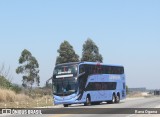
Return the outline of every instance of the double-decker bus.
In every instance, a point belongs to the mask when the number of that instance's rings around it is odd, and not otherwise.
[[[67,105],[75,104],[84,103],[84,105],[99,104],[102,102],[113,103],[118,103],[123,99],[126,97],[125,79],[124,68],[123,66],[117,65],[107,65],[102,63],[90,62],[70,62],[72,63],[67,63],[56,65],[54,71],[52,80],[54,104],[56,105],[59,104],[63,104],[65,108],[69,106]]]

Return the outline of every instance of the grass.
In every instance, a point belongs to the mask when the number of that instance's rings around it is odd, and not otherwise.
[[[0,108],[22,108],[37,107],[49,106],[53,105],[52,96],[46,95],[48,96],[38,97],[34,98],[34,99],[24,94],[16,94],[14,91],[6,89],[1,89],[0,87]]]
[[[0,89],[0,102],[12,102],[19,101],[30,100],[32,99],[28,98],[30,97],[23,94],[16,94],[14,91],[6,89]]]
[[[141,93],[142,92],[132,92],[128,93],[127,97],[129,98],[136,97],[143,97]]]
[[[141,97],[152,97],[153,95],[154,94],[149,94],[145,92],[129,92],[127,95],[128,98],[132,98]]]

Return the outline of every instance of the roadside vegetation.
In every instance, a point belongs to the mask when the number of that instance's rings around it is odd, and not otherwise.
[[[0,70],[0,108],[23,108],[36,107],[40,107],[49,106],[53,105],[53,102],[51,94],[51,85],[43,87],[29,88],[21,86],[17,84],[13,84],[9,74],[9,70],[7,70],[7,73],[4,67],[4,66],[3,64]]]
[[[37,107],[42,107],[49,106],[53,105],[53,103],[51,95],[47,95],[39,96],[34,97],[34,98],[25,94],[21,93],[18,94],[13,91],[14,90],[4,89],[0,88],[0,108],[22,108]]]
[[[53,104],[53,100],[51,94],[51,89],[48,89],[44,87],[45,88],[36,88],[31,91],[27,89],[25,89],[21,87],[20,86],[18,90],[18,94],[17,91],[16,93],[17,89],[15,90],[16,89],[8,88],[0,87],[0,108],[22,108],[33,107],[37,107],[52,106]],[[21,90],[20,92],[19,90],[20,88]]]

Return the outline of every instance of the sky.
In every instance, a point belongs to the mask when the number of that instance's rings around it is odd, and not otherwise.
[[[86,0],[81,0],[77,1],[73,0],[6,0],[0,0],[0,66],[5,65],[6,71],[10,66],[10,76],[12,76],[12,82],[20,84],[22,83],[22,75],[15,74],[15,69],[19,66],[18,62],[21,52],[25,49],[29,50],[32,54],[38,60],[40,68],[40,85],[44,86],[47,79],[48,79],[52,76],[56,58],[58,55],[57,50],[62,42],[66,40],[72,45],[77,54],[81,57],[82,55],[82,47],[87,38],[91,38],[99,48],[99,52],[103,57],[103,62],[107,64],[119,64],[125,66],[126,82],[129,88],[141,87],[145,87],[148,89],[160,89],[160,56],[159,52],[160,48],[160,0]]]

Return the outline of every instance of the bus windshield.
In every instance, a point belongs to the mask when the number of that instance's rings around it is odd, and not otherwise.
[[[78,71],[77,73],[78,69],[78,65],[76,64],[68,64],[66,65],[59,65],[55,67],[53,75],[53,93],[56,95],[60,96],[64,96],[72,94],[76,92],[77,88],[76,82],[75,78],[76,78]]]
[[[53,78],[63,78],[72,77],[76,77],[77,73],[77,68],[78,70],[77,65],[63,65],[61,66],[56,66],[54,70],[54,71],[53,75],[54,74]]]
[[[75,93],[77,88],[76,87],[76,81],[73,79],[68,80],[70,79],[56,79],[58,80],[54,80],[53,85],[53,92],[55,95],[64,96],[69,95]]]

